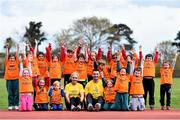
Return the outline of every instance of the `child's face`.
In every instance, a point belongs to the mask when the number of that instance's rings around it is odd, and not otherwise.
[[[113,86],[113,83],[110,81],[107,82],[107,87],[110,88],[114,87]]]
[[[67,52],[67,55],[68,57],[72,57],[73,56],[73,52],[69,52],[71,51]]]
[[[93,75],[91,76],[93,76],[93,80],[98,80],[99,76],[99,71],[93,71]]]
[[[127,75],[126,74],[126,70],[125,69],[121,69],[120,71],[120,75],[123,76]]]
[[[57,84],[53,85],[54,90],[59,90],[60,89],[60,85],[55,85]]]
[[[56,56],[53,57],[53,62],[58,62],[58,57]]]
[[[105,65],[101,63],[100,62],[99,66],[102,70],[103,69]]]
[[[91,59],[94,60],[96,59],[96,55],[95,52],[91,52]]]
[[[71,80],[73,84],[76,84],[78,79],[78,78],[77,74],[73,74],[71,77]]]
[[[82,57],[81,56],[78,60],[80,63],[84,63],[85,61],[86,60]]]
[[[45,85],[45,81],[44,80],[40,80],[39,82],[39,86],[42,87],[46,86]]]
[[[167,69],[170,67],[169,63],[167,62],[166,61],[163,65],[164,68]]]
[[[152,61],[153,60],[152,57],[148,57],[147,56],[146,61]]]
[[[138,70],[134,72],[134,74],[136,77],[140,77],[141,73],[141,71],[138,71]]]
[[[23,75],[25,78],[29,77],[29,72],[26,68],[25,70],[24,68]]]
[[[45,58],[43,54],[39,54],[38,56],[38,60],[40,60],[41,61],[45,59],[43,58]]]
[[[112,57],[113,61],[117,61],[117,55],[115,55]]]
[[[14,62],[15,60],[15,56],[12,56],[9,58],[10,62]]]

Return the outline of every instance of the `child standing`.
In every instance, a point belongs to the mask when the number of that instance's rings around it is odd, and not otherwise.
[[[142,80],[143,80],[142,75],[141,68],[136,68],[134,71],[133,76],[131,76],[130,81],[131,81],[130,94],[132,97],[131,102],[131,106],[130,106],[133,111],[139,110],[141,111],[145,109],[145,105],[143,96],[144,94],[144,92]]]
[[[155,86],[154,79],[153,79],[155,76],[155,70],[156,64],[158,61],[158,52],[156,48],[156,51],[155,56],[153,61],[153,56],[152,54],[148,54],[145,56],[145,60],[143,62],[142,50],[142,46],[140,46],[140,56],[141,68],[143,68],[143,84],[145,95],[144,93],[145,104],[146,106],[147,101],[146,103],[146,99],[149,91],[149,101],[150,109],[153,110],[154,108],[155,101],[154,98],[154,92]]]
[[[15,106],[15,110],[18,110],[19,102],[19,70],[18,66],[19,62],[19,47],[17,44],[17,48],[16,55],[9,54],[9,48],[8,50],[9,44],[6,44],[5,65],[6,65],[5,68],[5,73],[4,78],[6,81],[6,86],[8,94],[8,110],[12,110],[13,108],[13,106]]]
[[[128,103],[129,99],[128,101],[129,94],[128,93],[129,81],[130,65],[130,61],[128,61],[126,70],[125,68],[121,68],[120,70],[120,64],[119,59],[120,61],[120,55],[117,60],[118,60],[117,65],[117,73],[118,71],[117,76],[115,86],[114,85],[116,92],[115,103],[117,108],[115,109],[120,110],[126,111],[129,110]]]
[[[166,109],[169,110],[170,110],[171,96],[171,86],[173,82],[172,76],[173,78],[173,71],[175,66],[177,55],[178,57],[178,53],[176,53],[175,55],[175,59],[174,57],[173,61],[171,65],[168,61],[163,61],[163,55],[161,55],[161,67],[160,71],[161,75],[160,84],[160,96],[161,110],[164,110],[164,105],[165,105],[164,101],[165,95],[166,93]]]
[[[20,58],[20,78],[19,83],[20,87],[19,85],[20,91],[19,89],[20,93],[20,108],[18,108],[22,111],[26,111],[26,110],[30,111],[32,110],[33,100],[33,90],[34,92],[32,82],[32,77],[31,64],[32,60],[30,57],[28,60],[28,68],[23,68],[22,58],[21,60]]]
[[[62,88],[61,90],[60,83],[59,81],[55,81],[53,84],[53,88],[52,86],[49,91],[50,101],[51,110],[63,110],[63,101],[62,97],[64,97],[64,91]]]

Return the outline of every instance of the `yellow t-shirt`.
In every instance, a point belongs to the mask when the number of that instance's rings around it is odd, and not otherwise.
[[[92,94],[93,98],[96,99],[100,96],[103,96],[104,89],[102,84],[102,80],[98,80],[98,82],[96,83],[92,80],[89,82],[88,82],[85,88],[85,92],[86,96],[88,93]]]
[[[74,85],[71,83],[70,83],[66,85],[65,88],[65,93],[68,93],[70,98],[75,97],[79,97],[80,96],[80,92],[84,92],[84,90],[83,86],[79,83],[77,83]]]

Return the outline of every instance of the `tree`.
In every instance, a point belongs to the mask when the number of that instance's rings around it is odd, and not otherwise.
[[[66,30],[62,30],[59,36],[62,38],[63,38],[69,43],[72,45],[72,43],[77,43],[77,40],[82,37],[83,38],[85,43],[89,44],[89,46],[90,50],[95,49],[97,49],[102,43],[106,38],[107,37],[103,36],[107,34],[103,31],[109,28],[112,24],[110,22],[107,18],[87,17],[84,17],[84,18],[74,21],[72,27]]]
[[[108,33],[109,33],[109,37],[107,38],[107,42],[108,42],[111,48],[112,48],[113,44],[119,45],[122,40],[126,40],[128,42],[124,44],[126,49],[128,50],[132,49],[134,44],[137,43],[131,36],[133,33],[133,31],[129,28],[131,27],[129,27],[125,24],[114,24],[114,25],[105,31]]]
[[[180,30],[177,34],[176,38],[174,40],[176,41],[172,43],[172,46],[176,46],[179,52],[180,52]]]
[[[24,35],[25,39],[26,37],[25,42],[26,42],[30,43],[33,48],[35,47],[35,40],[39,41],[38,42],[38,47],[43,41],[47,40],[45,37],[45,33],[40,30],[42,29],[40,29],[42,26],[42,22],[36,22],[38,23],[30,21],[29,23],[29,27],[26,27],[26,31]]]
[[[174,57],[174,55],[177,50],[177,48],[176,47],[172,47],[172,41],[168,40],[170,41],[164,41],[160,43],[155,47],[158,48],[161,54],[163,55],[165,61],[166,60],[171,61]]]

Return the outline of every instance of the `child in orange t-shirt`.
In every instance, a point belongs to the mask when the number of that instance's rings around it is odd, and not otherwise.
[[[115,99],[116,109],[119,110],[125,111],[129,110],[128,102],[129,100],[128,101],[129,93],[128,95],[129,82],[130,66],[130,61],[128,61],[127,66],[127,68],[120,68],[120,54],[117,59],[118,60],[117,65],[117,69],[116,67],[117,73],[117,77],[115,78],[116,80],[115,84],[114,88],[115,86],[116,95]]]
[[[49,84],[50,80],[49,77],[44,78],[46,79],[43,78],[39,78],[41,79],[35,81],[35,90],[36,94],[35,101],[34,107],[35,105],[35,110],[41,111],[44,110],[48,110],[48,91],[50,83]]]
[[[26,110],[30,111],[32,110],[33,100],[33,91],[34,93],[32,82],[32,76],[31,65],[32,59],[28,59],[28,68],[23,68],[22,58],[21,60],[20,58],[20,77],[19,84],[20,100],[20,105],[19,109],[22,111],[28,111]]]
[[[38,62],[37,60],[39,72],[39,77],[43,78],[42,77],[44,78],[47,77],[46,74],[48,70],[48,62],[46,58],[44,53],[42,52],[38,52],[37,59],[38,57]]]
[[[103,106],[103,109],[107,111],[111,110],[115,110],[116,108],[115,99],[116,93],[114,85],[115,81],[111,80],[107,80],[107,82],[104,76],[104,73],[101,71],[100,73],[102,78],[102,82],[104,89],[104,98],[105,102]]]
[[[9,45],[7,42],[6,46],[5,67],[5,71],[4,78],[6,81],[6,86],[8,94],[8,110],[12,110],[14,105],[16,111],[17,110],[19,109],[18,105],[19,107],[19,66],[18,68],[19,62],[19,45],[17,45],[17,49],[16,54],[17,55],[9,54]]]
[[[61,89],[60,82],[59,81],[55,81],[53,84],[53,85],[50,89],[49,91],[50,101],[51,110],[63,110],[63,97],[65,96],[64,91],[65,90]]]
[[[57,55],[51,55],[51,45],[49,45],[46,49],[47,57],[48,62],[49,60],[49,75],[51,80],[49,81],[51,81],[50,83],[52,86],[55,81],[59,81],[60,82],[62,75],[62,61],[60,60],[61,58]]]
[[[144,94],[144,90],[142,80],[143,80],[142,76],[142,72],[141,68],[136,68],[135,70],[134,68],[134,72],[133,74],[130,78],[131,84],[130,90],[130,94],[132,98],[130,104],[131,102],[130,106],[131,110],[136,111],[136,110],[140,110],[141,111],[145,109],[145,104],[143,96]]]
[[[158,61],[158,53],[159,55],[157,48],[155,54],[154,58],[153,60],[153,56],[152,54],[148,54],[145,56],[145,60],[143,60],[142,50],[142,46],[140,46],[140,59],[141,67],[143,70],[142,69],[143,73],[143,84],[145,95],[144,93],[145,104],[145,106],[147,102],[146,101],[148,93],[149,93],[149,101],[150,109],[152,110],[154,109],[155,101],[154,97],[155,81],[154,83],[155,71],[156,64]]]
[[[171,88],[173,81],[173,72],[176,62],[176,58],[177,60],[178,52],[177,54],[176,52],[175,57],[172,62],[172,63],[171,65],[169,61],[164,61],[164,60],[163,56],[164,57],[161,53],[161,67],[160,72],[161,76],[160,83],[160,96],[161,110],[164,110],[164,105],[165,105],[164,101],[165,95],[166,93],[166,109],[169,110],[170,110],[171,96]]]

